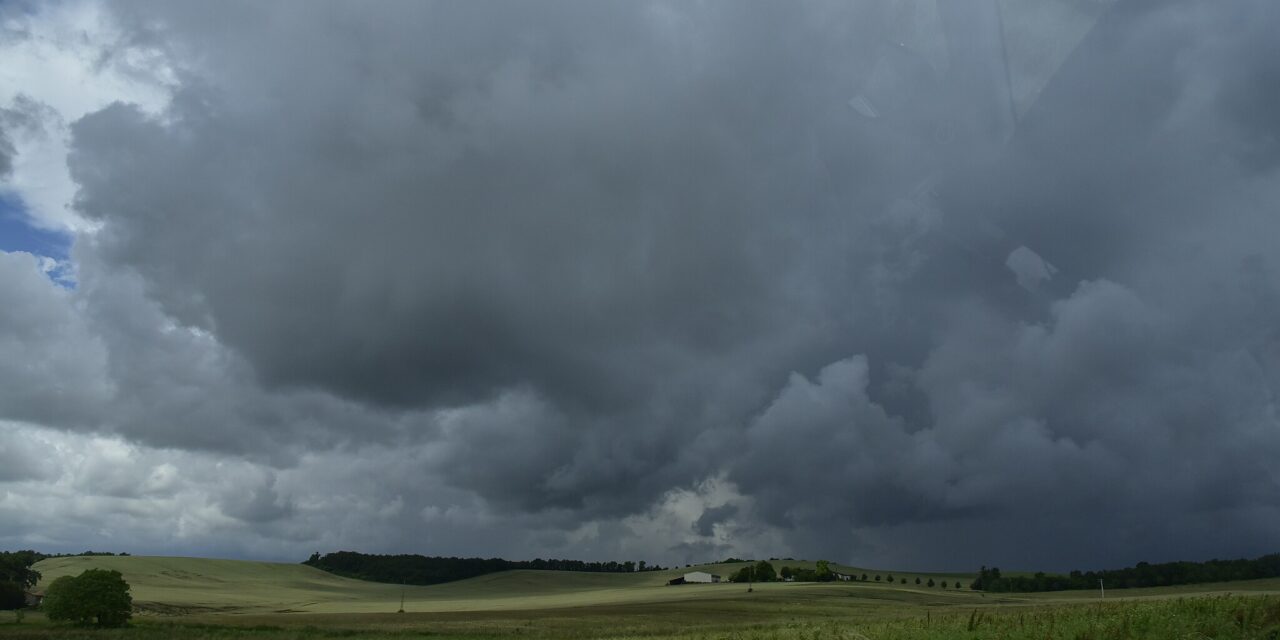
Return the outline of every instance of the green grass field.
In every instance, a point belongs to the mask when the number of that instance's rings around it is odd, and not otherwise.
[[[667,579],[690,569],[628,574],[521,571],[504,572],[449,584],[404,588],[406,614],[398,614],[402,587],[340,578],[303,565],[183,558],[123,557],[51,558],[38,564],[44,582],[92,567],[119,569],[130,584],[139,611],[131,627],[114,631],[52,625],[34,613],[21,625],[0,619],[0,638],[258,638],[265,640],[318,637],[398,638],[666,638],[686,640],[793,638],[904,639],[931,638],[1262,638],[1280,640],[1280,579],[1181,587],[1115,591],[1102,603],[1093,592],[982,595],[972,591],[915,587],[915,574],[892,572],[910,584],[844,583],[757,583],[749,594],[742,584],[664,586]],[[698,568],[727,575],[735,566],[705,565]],[[775,566],[802,564],[777,560]]]
[[[666,586],[666,581],[687,571],[701,570],[727,576],[742,565],[718,564],[651,572],[623,574],[543,571],[508,571],[440,585],[404,587],[342,578],[305,565],[191,558],[93,556],[46,559],[34,567],[43,574],[42,586],[59,576],[77,574],[90,567],[119,570],[130,585],[135,603],[142,611],[166,614],[185,613],[395,613],[399,608],[403,592],[405,611],[418,612],[517,610],[630,604],[723,598],[745,591],[745,586],[730,584]],[[916,591],[946,599],[967,596],[972,594],[914,587],[914,574],[894,574],[896,578],[910,576],[908,585],[880,586],[877,590],[909,597]],[[771,583],[755,586],[758,592],[796,593],[829,585]],[[776,565],[811,567],[813,563],[780,560]],[[971,577],[949,574],[946,579],[967,584]],[[861,583],[842,587],[872,588]]]

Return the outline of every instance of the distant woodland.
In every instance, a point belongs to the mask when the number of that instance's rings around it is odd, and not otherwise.
[[[1068,575],[1037,573],[1033,576],[1002,576],[999,569],[983,567],[972,584],[971,589],[995,592],[1020,592],[1098,589],[1101,582],[1106,589],[1117,589],[1195,584],[1280,577],[1280,553],[1263,556],[1255,559],[1213,560],[1202,562],[1174,562],[1155,564],[1140,562],[1135,566],[1122,569],[1094,571],[1072,571]]]
[[[539,559],[528,561],[513,561],[495,558],[432,557],[413,554],[387,555],[366,554],[348,551],[341,551],[322,555],[317,552],[303,563],[341,576],[372,581],[402,584],[425,585],[444,583],[501,571],[522,569],[616,573],[628,573],[638,571],[661,570],[659,566],[648,566],[646,562],[588,562],[575,560]]]

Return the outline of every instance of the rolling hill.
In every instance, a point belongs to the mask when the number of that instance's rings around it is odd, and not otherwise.
[[[196,558],[128,556],[80,556],[45,559],[34,567],[43,574],[42,587],[61,575],[74,575],[90,567],[119,570],[131,586],[134,601],[141,611],[155,613],[366,613],[398,611],[402,595],[406,612],[480,611],[519,610],[661,602],[730,597],[744,590],[741,584],[666,586],[668,579],[696,569],[726,576],[742,564],[715,564],[669,570],[623,574],[521,570],[496,573],[440,585],[408,587],[343,578],[305,565]],[[873,583],[857,583],[840,587],[904,591],[918,591],[914,584],[891,586]],[[821,585],[775,583],[755,586],[757,590],[810,589]],[[774,561],[774,566],[813,566],[809,561]],[[948,579],[967,583],[969,576],[948,575]],[[898,573],[894,575],[909,577],[935,575]],[[843,571],[862,573],[862,569],[842,567]]]

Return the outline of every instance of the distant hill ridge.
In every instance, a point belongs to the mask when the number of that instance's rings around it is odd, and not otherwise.
[[[1031,576],[1002,576],[998,568],[983,567],[969,588],[994,592],[1034,592],[1096,589],[1103,585],[1106,589],[1140,588],[1262,579],[1280,577],[1280,553],[1261,556],[1254,559],[1212,560],[1201,562],[1182,561],[1152,564],[1143,561],[1132,567],[1097,571],[1072,571],[1068,575],[1037,573]]]
[[[77,575],[89,568],[121,571],[130,586],[136,608],[156,614],[219,613],[276,613],[299,612],[324,613],[391,613],[403,607],[412,612],[516,610],[678,600],[702,593],[714,595],[715,590],[680,590],[665,587],[674,570],[621,573],[545,571],[504,571],[443,584],[422,586],[366,581],[340,576],[298,562],[286,563],[207,558],[148,556],[49,557],[33,567],[44,575],[37,589],[43,589],[60,576]],[[729,567],[712,565],[702,567],[721,574]]]
[[[440,584],[508,570],[542,570],[605,573],[633,573],[637,571],[659,571],[664,569],[657,565],[649,566],[644,562],[593,562],[559,559],[537,559],[529,561],[514,561],[497,558],[470,558],[426,556],[415,554],[380,555],[346,551],[323,554],[315,553],[304,564],[344,577],[384,583],[422,585]]]

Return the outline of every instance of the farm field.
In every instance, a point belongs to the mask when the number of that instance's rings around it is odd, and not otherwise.
[[[401,587],[339,578],[306,566],[183,558],[93,557],[49,559],[38,565],[47,580],[91,567],[115,568],[126,574],[141,610],[130,627],[112,631],[50,625],[35,613],[19,626],[0,618],[0,638],[258,638],[265,640],[319,637],[392,638],[666,638],[686,640],[793,638],[903,639],[926,638],[1280,638],[1280,579],[1210,585],[1118,591],[1101,602],[1093,593],[991,594],[868,583],[758,583],[749,594],[743,584],[665,586],[665,580],[686,569],[640,574],[595,574],[525,571],[506,572],[449,584],[405,588],[405,614],[397,614]],[[724,574],[732,566],[700,566]]]
[[[520,570],[503,572],[434,586],[405,586],[346,579],[305,565],[192,558],[121,556],[83,556],[45,559],[34,567],[43,574],[42,586],[62,575],[75,575],[90,567],[119,570],[130,585],[135,605],[144,611],[162,614],[185,613],[395,613],[400,607],[402,592],[406,612],[425,612],[517,610],[629,604],[723,598],[746,590],[744,585],[729,584],[666,586],[667,581],[688,571],[699,570],[727,576],[743,564],[710,564],[687,568],[625,574]],[[806,589],[833,585],[772,583],[754,586],[758,592],[797,593]],[[920,588],[921,595],[954,598],[972,594]],[[777,561],[775,566],[813,567],[812,561]],[[947,581],[967,584],[973,577],[961,574],[946,574]],[[847,572],[890,573],[843,567]],[[894,577],[935,576],[944,574],[898,574]],[[916,588],[912,582],[901,586],[906,594]]]

